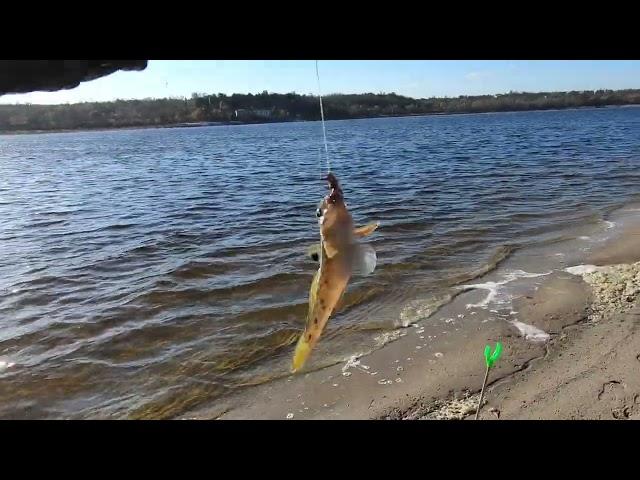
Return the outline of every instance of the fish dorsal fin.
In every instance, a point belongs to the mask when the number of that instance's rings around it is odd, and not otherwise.
[[[371,234],[378,228],[379,224],[379,222],[372,222],[368,224],[354,229],[354,235],[358,237],[365,237]]]
[[[374,248],[368,244],[358,244],[354,244],[352,263],[352,273],[354,274],[366,276],[374,272],[377,264],[377,256]]]

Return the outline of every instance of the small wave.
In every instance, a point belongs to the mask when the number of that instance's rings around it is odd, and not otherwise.
[[[570,235],[561,235],[550,238],[546,238],[541,240],[536,239],[523,243],[522,247],[538,247],[551,246],[557,244],[573,240],[577,237]]]
[[[481,277],[494,270],[514,252],[518,247],[514,245],[502,245],[498,247],[488,261],[480,267],[469,272],[461,274],[453,278],[453,282],[452,285],[458,285]]]
[[[277,273],[272,275],[257,278],[241,284],[222,286],[218,288],[191,288],[175,289],[155,288],[140,295],[135,301],[156,306],[173,307],[197,303],[226,300],[233,296],[268,294],[278,289],[291,287],[303,281],[308,283],[310,275],[291,273]]]
[[[26,225],[26,228],[31,228],[36,229],[41,228],[68,223],[68,219],[58,219],[56,220],[43,220]]]
[[[113,224],[105,226],[97,230],[98,231],[120,230],[123,230],[131,228],[137,226],[137,224],[131,223],[116,223],[118,224]]]
[[[182,265],[171,273],[171,275],[178,278],[185,279],[208,278],[206,277],[227,273],[237,267],[236,265],[229,263],[221,263],[192,261]]]
[[[505,274],[505,278],[501,281],[496,282],[490,281],[484,283],[467,285],[460,287],[463,290],[470,290],[474,289],[487,290],[488,292],[487,296],[482,300],[475,304],[467,304],[466,309],[475,308],[485,308],[492,303],[500,305],[509,304],[513,298],[509,295],[503,296],[501,293],[501,287],[521,278],[534,278],[548,275],[553,272],[539,273],[532,273],[521,270],[515,270]]]
[[[306,316],[308,308],[308,302],[294,302],[288,301],[278,305],[264,307],[258,310],[251,310],[247,312],[241,313],[233,317],[235,322],[244,322],[249,323],[253,322],[262,323],[276,319],[283,321],[291,321],[303,327],[306,320]]]
[[[384,226],[384,230],[385,234],[390,233],[420,231],[433,227],[433,223],[425,221],[419,220],[410,220],[408,221],[399,221],[394,223],[390,223]]]
[[[464,286],[451,290],[433,295],[427,298],[414,300],[404,307],[394,325],[396,327],[406,327],[414,323],[427,319],[439,310],[445,305],[451,302],[458,295],[469,288],[469,286]],[[518,248],[512,245],[503,245],[498,247],[486,263],[476,269],[453,276],[445,282],[446,287],[449,288],[472,280],[483,276],[495,269]],[[521,272],[526,275],[528,272]]]
[[[432,296],[426,299],[415,300],[403,308],[394,326],[406,328],[410,325],[426,319],[432,315],[442,307],[450,302],[454,296],[453,294],[442,294]]]

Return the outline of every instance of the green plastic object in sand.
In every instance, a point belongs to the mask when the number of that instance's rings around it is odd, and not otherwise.
[[[491,347],[488,345],[485,346],[484,355],[487,369],[491,368],[499,358],[501,354],[502,350],[502,344],[497,341],[495,349],[493,353],[491,351]]]
[[[479,417],[481,407],[482,408],[484,396],[484,393],[487,382],[490,369],[500,357],[502,350],[502,344],[497,341],[495,349],[492,353],[489,345],[485,345],[484,355],[485,359],[486,369],[485,375],[481,391],[480,398],[476,412],[475,419],[477,420]]]

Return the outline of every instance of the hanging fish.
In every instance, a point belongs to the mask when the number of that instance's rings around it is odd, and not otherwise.
[[[329,183],[330,193],[322,200],[316,212],[319,220],[321,244],[313,247],[309,253],[314,260],[319,261],[319,267],[312,282],[309,298],[309,307],[305,329],[296,346],[293,361],[292,372],[299,371],[304,365],[335,308],[345,292],[350,277],[355,273],[367,275],[375,270],[377,260],[375,250],[369,245],[357,243],[357,238],[368,236],[378,227],[378,222],[354,229],[353,221],[344,201],[343,193],[335,176],[330,172],[326,179]]]

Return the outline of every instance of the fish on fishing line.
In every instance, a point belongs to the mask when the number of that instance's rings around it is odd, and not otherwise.
[[[326,178],[331,192],[321,201],[316,213],[320,230],[320,243],[310,249],[308,253],[314,260],[319,261],[319,267],[312,281],[309,297],[309,307],[305,328],[296,345],[291,372],[297,372],[303,367],[320,337],[330,317],[343,296],[352,274],[369,275],[375,270],[377,259],[375,251],[370,245],[359,243],[358,238],[366,237],[375,231],[379,225],[376,221],[356,229],[351,215],[346,206],[343,193],[336,176],[330,172]]]

